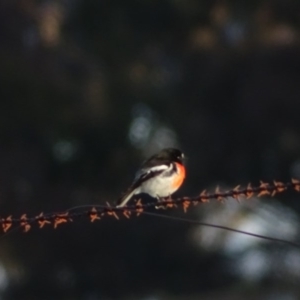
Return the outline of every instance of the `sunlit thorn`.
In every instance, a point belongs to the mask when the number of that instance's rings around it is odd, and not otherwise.
[[[66,213],[56,214],[53,225],[55,230],[58,226],[59,225],[65,223],[74,221],[72,219],[67,216],[69,216],[69,212],[64,212]]]
[[[44,217],[44,213],[42,212],[34,218],[36,218],[36,220],[43,219]]]
[[[164,201],[163,199],[163,203],[164,209],[173,208],[177,207],[177,205],[173,202],[176,201],[172,199],[170,195],[169,194],[168,199],[167,197]]]
[[[233,187],[233,191],[236,193],[239,193],[240,191],[239,190],[241,185],[237,185],[234,189]]]
[[[29,231],[31,229],[31,225],[27,223],[27,224],[24,225],[24,231],[25,233]]]
[[[184,213],[186,213],[188,208],[189,207],[191,202],[189,200],[185,200],[182,202]]]
[[[128,219],[130,219],[131,212],[128,210],[124,210],[123,213],[124,216]]]
[[[56,216],[63,217],[68,217],[69,216],[69,212],[67,211],[68,212],[60,213],[56,214]]]
[[[136,203],[136,206],[142,206],[142,204],[141,199],[138,199]]]
[[[270,187],[269,183],[261,181],[260,182],[260,188],[263,189],[268,189]]]
[[[204,202],[209,202],[209,197],[208,199],[207,191],[205,190],[203,190],[200,195],[200,198],[201,202],[206,203]]]
[[[274,181],[274,185],[276,189],[276,192],[280,193],[286,190],[287,188],[287,187],[283,182],[279,182],[274,180],[273,183]]]
[[[240,187],[240,185],[237,185],[232,191],[232,196],[239,204],[240,202],[239,196],[240,194],[241,193],[239,189]]]
[[[165,209],[170,208],[174,208],[172,207],[176,208],[177,206],[175,203],[171,202],[170,203],[166,203],[164,207]]]
[[[257,197],[261,197],[266,195],[270,195],[270,192],[267,190],[263,190],[259,192],[257,196]]]
[[[46,224],[50,224],[52,223],[48,220],[44,219],[44,215],[42,211],[36,218],[38,220],[39,228],[43,228]]]
[[[260,187],[258,187],[262,190],[258,193],[257,197],[260,197],[266,195],[270,195],[269,186],[270,188],[269,183],[266,183],[262,181],[260,181]]]
[[[65,223],[67,223],[67,219],[65,218],[60,217],[56,217],[53,224],[55,230],[58,226],[59,225]]]
[[[141,200],[140,198],[136,203],[135,206],[135,211],[137,216],[141,216],[139,215],[144,211]]]
[[[247,186],[245,194],[246,194],[246,198],[248,199],[252,197],[253,197],[254,194],[253,189],[251,185],[251,184],[250,182]]]
[[[298,192],[300,192],[300,181],[296,179],[292,178],[291,180],[295,190]]]
[[[20,226],[23,227],[23,231],[26,232],[28,232],[30,230],[31,226],[28,222],[28,220],[26,214],[23,214],[20,218]]]
[[[156,205],[155,208],[158,209],[163,209],[165,210],[169,208],[177,207],[177,206],[173,201],[173,200],[170,196],[168,198],[164,199],[163,199],[157,202],[161,205]]]
[[[223,197],[221,192],[219,186],[217,186],[215,192],[215,196],[217,200],[218,201],[222,203],[224,203],[224,197]]]
[[[115,217],[115,219],[119,220],[119,216],[117,215],[115,211],[113,211],[111,212],[113,217]]]
[[[137,208],[136,211],[136,215],[139,216],[140,216],[143,211],[143,208]]]
[[[118,216],[111,206],[109,202],[106,202],[106,204],[108,208],[109,209],[105,212],[101,214],[101,216],[105,214],[110,215],[108,216],[112,216],[116,219],[119,220],[119,217]],[[111,208],[113,209],[110,209]]]
[[[108,216],[112,216],[116,219],[119,220],[119,217],[114,210],[107,210],[106,213]]]
[[[11,228],[12,224],[12,216],[10,216],[5,219],[0,220],[2,221],[2,226],[4,234],[5,233]]]
[[[97,211],[95,207],[93,207],[89,213],[90,221],[93,222],[97,220],[100,220],[100,218]]]
[[[166,198],[161,200],[163,200],[163,202],[172,203],[173,201],[172,197],[170,195]]]

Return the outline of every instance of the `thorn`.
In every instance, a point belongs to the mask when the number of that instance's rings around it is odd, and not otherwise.
[[[291,180],[295,190],[298,192],[300,192],[300,181],[296,179],[292,178]]]
[[[263,188],[268,189],[269,185],[269,183],[261,181],[260,182],[260,188]]]
[[[54,224],[54,228],[55,230],[58,226],[59,225],[63,223],[72,222],[72,219],[67,216],[69,216],[69,212],[65,212],[65,213],[56,214],[55,217],[54,222],[53,226]]]
[[[4,234],[5,233],[11,228],[12,224],[12,216],[10,216],[5,219],[0,220],[2,221],[2,226]]]
[[[131,212],[128,210],[124,210],[123,213],[124,216],[128,219],[130,219]]]
[[[276,189],[277,194],[278,193],[280,193],[286,190],[287,189],[286,185],[282,182],[279,182],[274,180],[273,183],[274,181],[274,185]]]
[[[187,200],[185,200],[182,202],[184,213],[186,213],[189,206],[190,206],[190,202],[187,198]]]
[[[248,199],[252,197],[253,197],[254,191],[253,193],[253,189],[250,182],[247,186],[246,190],[246,194],[245,192],[246,196],[247,200]]]
[[[20,226],[23,227],[24,227],[24,232],[28,232],[30,230],[31,226],[28,222],[27,219],[28,221],[26,214],[23,214],[20,218]]]
[[[168,202],[172,202],[173,200],[170,194],[166,199],[163,199],[163,201]]]
[[[260,185],[259,189],[260,189],[262,190],[258,193],[257,197],[260,197],[266,195],[270,195],[269,186],[270,188],[269,183],[265,183],[262,181],[260,181]]]
[[[293,184],[300,184],[300,181],[298,179],[292,178],[291,180]]]
[[[143,208],[136,208],[136,213],[137,217],[140,216],[143,211]]]
[[[112,216],[116,219],[119,220],[119,216],[117,215],[115,211],[111,210],[108,210],[106,213],[107,215]]]
[[[234,192],[239,193],[239,189],[241,185],[237,185],[233,190]]]
[[[240,189],[239,191],[240,185],[237,185],[232,191],[232,196],[239,204],[240,202],[239,196],[240,194]]]
[[[200,195],[200,198],[201,202],[206,203],[204,202],[209,202],[209,200],[206,189],[202,191]]]
[[[30,224],[26,224],[25,226],[24,224],[24,231],[25,233],[29,231],[31,229],[31,225]]]
[[[59,225],[63,223],[67,223],[67,220],[62,218],[57,218],[59,219],[55,219],[54,222],[54,228],[55,230],[58,226]]]
[[[93,222],[97,220],[100,220],[100,218],[97,211],[95,207],[93,207],[89,213],[90,221]]]
[[[162,206],[158,208],[163,209],[174,208],[178,206],[174,203],[174,201],[171,197],[170,195],[168,198],[164,199],[162,201],[161,200]]]
[[[57,216],[62,217],[68,217],[69,216],[69,212],[67,210],[67,212],[56,214]]]
[[[172,207],[176,208],[177,206],[175,203],[171,202],[167,203],[166,203],[164,207],[164,209],[170,208],[174,208]]]
[[[38,220],[39,228],[43,228],[46,224],[50,224],[52,223],[48,220],[44,219],[44,215],[42,211],[40,214],[41,215],[39,215],[35,218]]]
[[[34,218],[37,220],[45,218],[44,217],[44,213],[42,212],[37,216]]]
[[[267,190],[262,190],[262,191],[258,193],[257,197],[261,197],[265,195],[270,195],[270,192]]]
[[[108,210],[104,211],[101,215],[102,216],[106,214],[109,216],[113,216],[114,217],[118,220],[119,220],[119,218],[115,211],[111,210],[111,208],[110,210],[111,206],[109,202],[106,202],[106,203]]]
[[[144,209],[143,208],[142,203],[140,198],[136,203],[135,211],[138,217],[141,213],[142,213]]]
[[[56,215],[54,222],[54,228],[55,230],[58,226],[59,225],[63,223],[67,223],[67,219],[63,217],[57,216]]]
[[[112,215],[116,218],[115,219],[119,220],[119,216],[117,215],[115,211],[112,211]]]
[[[217,200],[218,201],[224,203],[224,197],[223,197],[219,187],[218,185],[215,190],[215,196]]]

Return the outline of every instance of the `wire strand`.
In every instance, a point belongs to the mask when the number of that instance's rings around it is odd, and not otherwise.
[[[283,243],[299,248],[300,248],[300,244],[290,241],[278,238],[267,236],[262,235],[245,231],[231,228],[226,226],[213,224],[208,223],[181,217],[170,216],[159,214],[148,212],[143,212],[144,215],[163,218],[170,220],[184,222],[188,223],[193,224],[209,227],[226,230],[229,231],[236,233],[242,234],[254,237],[271,241]]]

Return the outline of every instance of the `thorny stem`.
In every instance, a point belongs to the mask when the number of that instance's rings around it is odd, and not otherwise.
[[[240,188],[240,185],[228,191],[223,192],[217,187],[214,193],[208,193],[204,190],[200,195],[193,197],[168,198],[158,202],[142,203],[140,199],[136,203],[122,207],[112,206],[107,202],[107,206],[91,205],[80,207],[72,208],[62,212],[42,214],[41,212],[38,216],[29,217],[25,214],[18,218],[12,218],[12,216],[0,219],[0,225],[5,233],[14,225],[22,227],[25,233],[31,229],[32,224],[36,224],[41,228],[48,224],[52,224],[54,228],[63,223],[71,222],[80,217],[89,217],[91,222],[98,220],[105,216],[112,216],[118,219],[122,215],[129,219],[132,214],[139,215],[143,213],[148,215],[164,217],[201,225],[214,227],[250,235],[260,238],[265,238],[274,241],[284,242],[294,246],[300,247],[298,244],[291,242],[242,231],[223,226],[204,223],[192,220],[161,215],[148,212],[148,208],[164,209],[175,208],[179,206],[183,207],[184,213],[192,205],[196,205],[200,203],[206,203],[213,199],[218,201],[222,201],[228,197],[232,197],[239,201],[239,197],[245,197],[248,199],[255,195],[259,197],[266,195],[273,196],[278,193],[281,193],[287,190],[295,190],[300,193],[300,180],[293,179],[285,183],[277,181],[273,181],[273,183],[260,182],[260,186],[252,187],[251,183],[244,188]],[[80,208],[82,210],[76,212]]]

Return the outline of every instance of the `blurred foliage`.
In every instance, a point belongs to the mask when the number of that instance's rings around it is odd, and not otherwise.
[[[299,0],[228,1],[178,0],[113,1],[75,0],[71,1],[1,0],[0,5],[0,195],[1,215],[55,211],[77,205],[115,201],[129,183],[142,160],[161,147],[175,145],[183,149],[189,158],[187,181],[179,193],[193,195],[208,186],[244,184],[249,181],[300,178],[300,110]],[[277,245],[256,242],[239,252],[226,253],[230,239],[216,235],[216,241],[222,240],[221,247],[210,248],[198,238],[198,242],[190,241],[190,233],[199,229],[174,222],[145,217],[140,219],[119,222],[108,220],[92,225],[78,222],[55,230],[32,231],[28,235],[15,233],[1,239],[0,290],[2,299],[200,299],[241,299],[299,299],[299,271],[288,266],[298,265],[300,251]],[[298,226],[300,206],[297,196],[285,195],[270,208],[262,208],[293,227]],[[200,210],[191,213],[196,217],[212,220],[217,209]],[[228,217],[226,225],[237,226],[235,220],[250,216],[241,205],[235,218]],[[261,262],[248,277],[242,273],[254,262]],[[269,220],[276,229],[276,217]],[[258,211],[262,204],[252,201]]]

